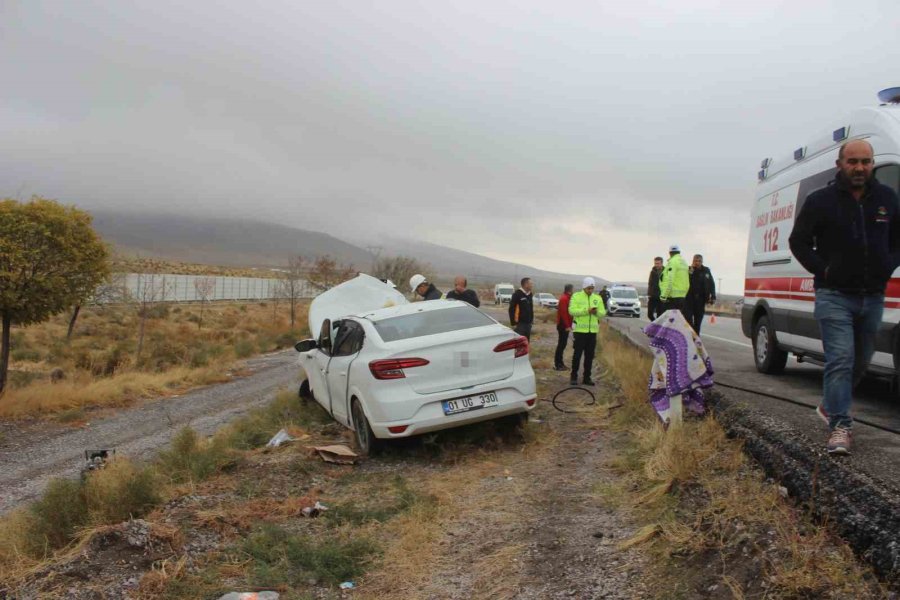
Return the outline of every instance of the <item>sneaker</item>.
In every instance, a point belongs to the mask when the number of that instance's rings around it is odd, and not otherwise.
[[[578,385],[578,381],[577,378],[571,378],[570,381],[570,386],[575,387],[579,386]]]
[[[828,414],[825,410],[823,405],[819,404],[815,411],[817,415],[826,425],[830,425],[830,418]]]
[[[850,455],[851,439],[852,435],[851,430],[843,427],[837,427],[830,433],[826,447],[829,454],[846,455]]]
[[[582,384],[588,386],[594,386],[595,384],[593,380],[588,378],[583,380]]]
[[[553,368],[557,371],[564,371],[569,369],[563,365],[557,365]]]

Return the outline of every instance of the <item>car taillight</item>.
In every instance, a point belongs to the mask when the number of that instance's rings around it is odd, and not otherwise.
[[[373,361],[368,364],[371,372],[375,378],[381,380],[398,379],[405,378],[404,369],[424,366],[429,364],[428,360],[420,358],[401,358],[397,359],[386,359]]]
[[[506,341],[499,344],[494,348],[494,352],[502,352],[515,349],[515,357],[526,356],[529,352],[529,344],[527,338],[520,336]]]

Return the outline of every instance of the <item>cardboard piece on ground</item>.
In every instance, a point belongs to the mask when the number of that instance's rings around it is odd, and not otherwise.
[[[313,447],[313,450],[318,453],[321,458],[327,462],[341,464],[354,464],[359,456],[344,444]]]

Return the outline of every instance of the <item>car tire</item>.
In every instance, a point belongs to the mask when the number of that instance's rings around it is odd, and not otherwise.
[[[779,374],[783,372],[787,361],[788,353],[778,347],[775,332],[767,315],[763,315],[755,321],[752,332],[752,343],[755,363],[758,371],[767,374]]]
[[[359,454],[362,456],[371,456],[377,454],[383,447],[385,442],[375,437],[363,410],[361,404],[358,399],[354,398],[351,405],[351,410],[354,433],[354,441]]]
[[[299,387],[298,393],[298,397],[305,403],[312,398],[312,393],[310,388],[309,379],[303,381]]]
[[[529,420],[529,412],[521,412],[510,415],[503,416],[498,419],[496,424],[498,431],[505,435],[512,435],[521,437],[524,433],[524,430]]]

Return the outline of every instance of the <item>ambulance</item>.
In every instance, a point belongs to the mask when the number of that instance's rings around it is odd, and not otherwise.
[[[873,145],[875,162],[874,177],[900,193],[900,88],[890,88],[879,93],[880,105],[857,109],[842,119],[833,121],[825,133],[807,141],[781,156],[764,159],[759,167],[757,192],[751,215],[746,267],[743,308],[741,312],[743,333],[751,339],[756,367],[760,372],[774,374],[783,371],[789,354],[793,354],[799,362],[824,363],[824,354],[819,328],[813,314],[815,296],[812,275],[792,256],[788,243],[795,219],[809,194],[828,185],[836,176],[835,162],[841,145],[850,140],[863,139]],[[886,292],[883,322],[876,338],[875,351],[869,370],[871,374],[896,378],[900,362],[900,268],[889,281]]]

